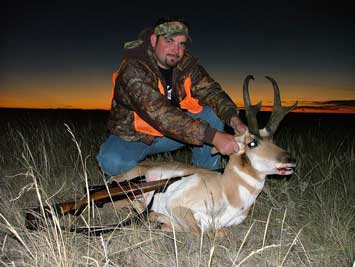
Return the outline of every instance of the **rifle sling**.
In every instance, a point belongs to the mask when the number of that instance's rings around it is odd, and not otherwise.
[[[116,201],[129,198],[129,199],[133,199],[142,194],[150,191],[163,192],[166,190],[169,185],[176,181],[181,179],[183,177],[175,177],[173,178],[160,180],[147,182],[139,182],[135,183],[130,180],[123,183],[116,183],[116,185],[110,187],[103,190],[94,192],[95,193],[90,193],[90,201],[92,201],[99,207],[108,202],[112,201]],[[137,177],[141,179],[143,177]]]

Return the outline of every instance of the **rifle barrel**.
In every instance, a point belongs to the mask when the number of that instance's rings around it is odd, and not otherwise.
[[[109,202],[125,199],[134,199],[135,197],[151,191],[163,191],[172,183],[182,178],[180,176],[168,179],[160,180],[148,182],[130,183],[130,181],[126,181],[123,183],[119,183],[115,186],[110,185],[101,190],[89,193],[89,197],[85,195],[81,200],[75,201],[70,201],[58,203],[51,206],[44,206],[42,211],[41,207],[37,207],[28,209],[25,216],[26,218],[26,227],[31,230],[37,230],[39,225],[43,224],[43,210],[44,212],[44,216],[49,219],[53,217],[53,215],[60,216],[71,214],[77,216],[83,211],[90,202],[100,207]]]

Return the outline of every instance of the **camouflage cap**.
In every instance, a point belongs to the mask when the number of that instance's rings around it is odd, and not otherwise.
[[[170,37],[178,35],[185,35],[189,41],[192,41],[189,35],[187,26],[181,22],[177,21],[169,21],[171,22],[167,22],[157,25],[154,30],[154,34],[158,35],[162,35]]]

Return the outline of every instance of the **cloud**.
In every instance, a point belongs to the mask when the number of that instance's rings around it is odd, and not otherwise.
[[[320,105],[328,105],[343,106],[354,107],[355,109],[355,100],[330,100],[330,101],[314,102],[317,103]]]
[[[331,112],[338,112],[351,113],[355,113],[355,100],[331,100],[327,101],[300,101],[297,107],[297,110],[300,111],[305,110],[303,111]]]
[[[298,105],[294,111],[297,112],[306,112],[329,113],[355,113],[355,100],[330,100],[328,101],[298,101]],[[272,105],[263,105],[262,109],[260,110],[267,111],[271,111],[272,109]],[[294,102],[287,101],[283,101],[282,104],[284,106],[290,106],[294,104]],[[239,108],[244,108],[241,104]]]

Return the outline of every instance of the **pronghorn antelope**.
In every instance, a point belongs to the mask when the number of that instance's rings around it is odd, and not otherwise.
[[[145,175],[148,181],[183,176],[183,178],[169,185],[165,192],[155,194],[151,208],[150,219],[162,224],[162,229],[168,231],[174,230],[191,232],[198,236],[209,228],[213,228],[219,233],[223,234],[223,229],[230,226],[240,224],[246,217],[250,208],[263,188],[266,176],[274,174],[283,175],[291,175],[295,166],[295,161],[291,159],[289,153],[273,143],[272,138],[284,116],[296,106],[297,102],[291,107],[282,107],[278,85],[273,78],[265,77],[272,82],[274,90],[274,104],[271,116],[264,129],[258,129],[256,115],[261,106],[261,102],[255,105],[251,105],[248,86],[250,79],[255,79],[250,75],[245,78],[243,89],[243,94],[248,124],[248,130],[241,135],[235,135],[235,139],[239,145],[240,151],[231,155],[223,173],[195,167],[176,162],[164,163],[144,161],[128,172],[115,178],[118,181],[132,178],[138,175]],[[151,199],[151,197],[145,197],[146,206]]]

